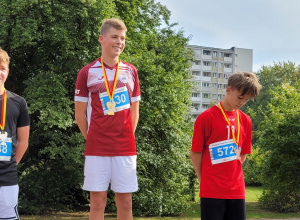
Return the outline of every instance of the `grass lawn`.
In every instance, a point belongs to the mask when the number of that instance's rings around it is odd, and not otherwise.
[[[300,212],[296,213],[276,213],[264,210],[260,207],[257,201],[262,192],[262,187],[246,187],[246,199],[247,219],[273,218],[284,219],[290,218],[294,218],[300,219]],[[196,192],[196,202],[192,203],[190,208],[184,212],[181,216],[171,217],[157,217],[145,218],[147,217],[139,218],[133,218],[136,220],[174,220],[179,219],[183,220],[200,219],[200,208],[199,201],[198,192]],[[58,213],[49,215],[41,216],[21,216],[21,220],[67,220],[65,219],[72,220],[88,220],[88,212],[81,212],[79,213]],[[105,219],[116,219],[116,215],[107,215]]]

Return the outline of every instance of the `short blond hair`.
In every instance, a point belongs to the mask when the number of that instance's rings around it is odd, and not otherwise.
[[[117,18],[111,18],[109,19],[105,19],[102,24],[100,31],[100,35],[104,35],[107,31],[110,27],[114,28],[118,30],[125,30],[126,33],[127,29],[127,28],[125,24],[121,19]]]
[[[252,98],[257,97],[262,87],[259,82],[257,77],[254,73],[246,72],[239,72],[230,76],[228,80],[228,86],[229,86],[234,90],[236,89],[241,92],[241,96],[248,95],[250,95]]]
[[[9,66],[10,60],[9,56],[8,56],[7,52],[0,47],[0,62],[2,65],[3,63],[8,65],[6,66]]]

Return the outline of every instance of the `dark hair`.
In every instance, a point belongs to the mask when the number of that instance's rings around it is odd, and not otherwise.
[[[239,72],[230,76],[228,80],[228,86],[229,86],[234,90],[236,89],[241,92],[241,96],[248,95],[249,95],[254,98],[254,97],[258,96],[259,92],[262,87],[259,83],[259,82],[255,74],[254,73],[246,72]]]

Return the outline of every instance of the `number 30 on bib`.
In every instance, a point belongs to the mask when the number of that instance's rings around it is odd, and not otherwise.
[[[113,100],[116,104],[115,108],[115,112],[117,112],[125,109],[129,109],[130,107],[129,95],[128,92],[127,87],[123,87],[121,88],[115,89],[114,95],[113,96]],[[99,96],[102,106],[104,114],[105,115],[107,115],[109,111],[108,107],[107,106],[107,102],[110,102],[110,99],[107,92],[103,92],[105,93],[100,93]]]

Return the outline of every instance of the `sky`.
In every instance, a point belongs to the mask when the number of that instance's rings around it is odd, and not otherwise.
[[[173,29],[177,31],[182,29],[185,36],[191,38],[188,44],[226,49],[233,47],[253,49],[253,72],[260,70],[262,65],[268,66],[278,62],[287,61],[293,62],[297,65],[300,65],[300,0],[156,0],[167,7],[171,12],[170,23],[179,23]]]

